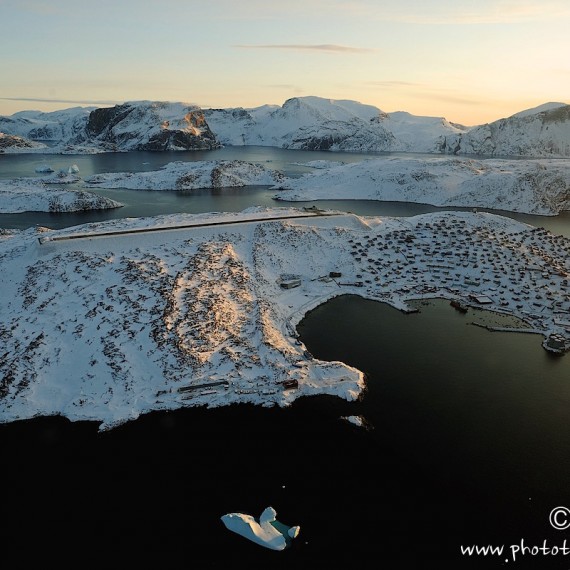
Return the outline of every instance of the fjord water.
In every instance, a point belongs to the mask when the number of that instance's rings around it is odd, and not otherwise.
[[[539,335],[493,333],[471,325],[473,310],[461,315],[444,301],[428,301],[417,314],[406,315],[387,305],[345,295],[316,308],[298,325],[302,340],[316,358],[344,361],[367,373],[367,389],[361,401],[349,402],[326,396],[307,397],[286,410],[242,405],[216,409],[194,409],[154,412],[108,432],[98,433],[96,424],[53,417],[0,425],[0,462],[4,520],[10,522],[3,539],[5,553],[41,552],[42,561],[60,563],[77,546],[84,560],[134,566],[161,563],[161,567],[226,568],[237,563],[255,568],[357,568],[371,558],[373,565],[395,568],[419,568],[436,563],[438,568],[568,568],[568,557],[531,555],[506,563],[510,546],[524,539],[526,545],[561,545],[569,531],[554,531],[547,520],[550,510],[560,505],[570,508],[570,364],[569,355],[554,357],[542,349]],[[0,178],[32,176],[36,165],[47,163],[56,169],[78,164],[82,178],[100,172],[154,169],[174,160],[242,159],[262,163],[295,176],[311,170],[294,163],[315,160],[360,160],[367,155],[243,147],[192,153],[113,153],[102,155],[0,155]],[[80,214],[23,214],[10,226],[8,215],[0,216],[0,227],[29,227],[39,223],[53,228],[118,217],[180,212],[237,211],[252,205],[282,206],[267,187],[185,192],[96,191],[129,204],[115,211]],[[282,552],[268,551],[226,530],[219,518],[230,511],[258,515],[271,504],[281,522],[302,527],[291,548]],[[386,204],[363,201],[308,202],[367,215],[410,215],[440,209],[414,204]],[[570,236],[569,217],[510,216]],[[505,545],[505,556],[460,556],[460,545]],[[339,418],[362,414],[371,429],[357,427]]]
[[[304,397],[287,409],[238,405],[225,408],[155,412],[99,435],[94,424],[45,417],[0,426],[2,480],[6,491],[3,512],[11,526],[5,537],[7,548],[33,539],[47,560],[58,558],[52,547],[64,538],[67,544],[79,544],[91,559],[139,566],[155,560],[165,567],[228,568],[238,560],[243,568],[358,568],[370,561],[376,568],[502,568],[513,544],[561,546],[567,532],[553,530],[548,521],[550,511],[559,505],[570,507],[570,425],[567,420],[570,401],[570,361],[567,356],[554,357],[542,349],[540,335],[491,332],[469,324],[484,317],[478,311],[460,315],[443,300],[423,300],[418,314],[405,314],[385,304],[344,294],[311,311],[298,326],[301,339],[315,358],[341,360],[366,372],[368,390],[354,403],[327,396]],[[289,525],[299,524],[302,532],[289,549],[276,554],[226,530],[219,517],[231,511],[258,515],[269,505],[276,509],[278,520]],[[567,568],[568,556],[527,556],[507,565],[517,568]],[[461,545],[506,545],[503,558],[461,556]],[[362,414],[368,427],[357,427],[341,417]]]
[[[140,190],[89,188],[87,190],[122,203],[123,207],[117,209],[69,213],[28,212],[20,214],[0,214],[0,228],[24,229],[38,225],[55,229],[88,223],[131,217],[142,217],[176,213],[235,212],[254,206],[270,207],[291,206],[296,207],[311,206],[352,212],[358,215],[406,217],[434,211],[451,210],[471,210],[471,208],[441,208],[425,204],[398,202],[381,202],[369,200],[325,200],[301,202],[285,202],[274,199],[280,193],[265,186],[251,186],[239,188],[203,189],[187,191],[146,191]],[[95,174],[110,172],[132,172],[157,170],[170,162],[179,161],[222,160],[241,160],[261,164],[267,168],[282,171],[286,176],[296,177],[316,170],[303,164],[312,161],[323,160],[350,163],[368,159],[395,156],[433,157],[434,155],[403,153],[360,153],[292,150],[259,146],[229,147],[208,151],[126,152],[79,155],[36,154],[0,154],[0,179],[44,176],[35,172],[36,167],[47,164],[56,171],[76,164],[83,179]],[[521,214],[492,210],[487,210],[539,227],[543,227],[557,234],[570,236],[570,211],[551,217]],[[83,181],[68,187],[85,190]]]
[[[467,314],[458,313],[444,300],[432,300],[419,303],[420,314],[405,314],[381,303],[352,296],[341,296],[313,310],[297,327],[304,342],[314,356],[326,360],[340,360],[366,372],[368,389],[363,400],[354,405],[355,413],[362,414],[373,428],[362,437],[367,441],[367,455],[359,460],[352,477],[354,485],[365,487],[362,498],[376,513],[367,524],[374,526],[375,547],[404,561],[408,555],[421,560],[452,560],[455,555],[458,569],[469,561],[457,556],[461,545],[512,544],[542,545],[544,540],[560,547],[568,532],[554,531],[549,522],[549,512],[560,505],[570,508],[570,424],[567,417],[570,400],[570,359],[551,355],[541,347],[541,335],[491,332],[471,324],[484,318],[484,312],[470,309]],[[518,558],[516,567],[543,568],[568,567],[568,556]],[[490,561],[481,557],[473,562],[479,568],[494,567]]]

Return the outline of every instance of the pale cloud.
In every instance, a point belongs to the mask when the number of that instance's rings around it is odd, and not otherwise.
[[[333,44],[269,44],[251,45],[239,44],[232,47],[243,49],[275,49],[299,51],[312,51],[329,52],[352,53],[365,53],[375,51],[371,49]]]

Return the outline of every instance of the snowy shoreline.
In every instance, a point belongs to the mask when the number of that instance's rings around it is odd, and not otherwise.
[[[522,159],[518,160],[498,159],[476,159],[453,157],[414,158],[406,157],[374,158],[357,163],[338,165],[332,162],[328,169],[321,162],[318,172],[310,173],[295,179],[288,179],[274,187],[278,192],[275,199],[286,201],[300,201],[346,199],[360,199],[422,203],[440,207],[461,207],[484,208],[537,215],[554,216],[570,208],[570,159]]]
[[[6,350],[0,359],[3,382],[0,398],[2,423],[55,413],[71,419],[100,422],[100,430],[110,429],[150,411],[195,406],[217,407],[243,402],[266,406],[287,406],[302,395],[329,394],[351,401],[360,398],[366,386],[363,373],[341,362],[324,362],[313,358],[298,339],[295,326],[312,309],[335,296],[348,293],[383,302],[406,311],[411,300],[438,297],[461,299],[466,304],[517,316],[545,339],[552,331],[570,338],[570,324],[560,320],[560,312],[569,312],[570,240],[503,217],[484,213],[442,212],[404,218],[364,217],[333,211],[320,215],[292,208],[252,208],[237,214],[174,215],[112,221],[58,230],[29,230],[0,234],[0,284],[5,293],[0,301],[0,335]],[[482,307],[477,298],[491,300]]]
[[[337,161],[310,161],[304,164],[314,170],[297,178],[286,177],[279,171],[267,169],[261,165],[238,160],[221,160],[169,163],[159,170],[144,172],[101,173],[88,178],[83,185],[88,188],[155,190],[189,190],[203,188],[238,187],[249,185],[266,185],[277,192],[273,197],[280,201],[349,200],[368,200],[425,204],[440,207],[481,208],[545,216],[553,216],[570,209],[570,159],[540,159],[530,160],[484,159],[480,160],[458,157],[392,157],[370,158],[359,162],[344,164]]]

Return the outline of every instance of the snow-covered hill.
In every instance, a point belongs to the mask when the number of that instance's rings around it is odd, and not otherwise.
[[[346,151],[388,151],[439,152],[445,137],[459,134],[462,130],[441,118],[417,117],[408,113],[396,113],[388,115],[376,107],[347,100],[334,100],[311,96],[288,99],[282,106],[264,106],[248,109],[211,109],[203,111],[207,121],[221,143],[228,145],[266,145],[292,149]]]
[[[59,184],[67,182],[54,176],[43,179],[33,178],[23,178],[0,181],[0,213],[45,212],[71,212],[117,208],[124,205],[105,197],[99,196],[91,192],[74,189],[62,188]]]
[[[248,185],[271,185],[279,183],[285,179],[283,175],[276,171],[271,171],[260,165],[238,160],[221,160],[215,161],[178,162],[169,163],[157,171],[113,173],[103,173],[92,176],[85,181],[86,187],[142,189],[147,190],[187,190],[204,188],[240,187]]]
[[[559,103],[548,103],[538,107],[517,113],[509,117],[487,124],[475,127],[455,139],[451,139],[447,144],[447,151],[457,154],[475,154],[485,156],[559,157],[570,157],[570,105]]]
[[[364,199],[390,201],[416,202],[438,206],[477,207],[543,215],[555,215],[570,208],[570,161],[553,159],[517,160],[488,159],[478,160],[456,157],[435,157],[426,159],[407,157],[389,157],[374,159],[319,170],[295,179],[288,179],[276,187],[281,190],[276,198],[284,200],[352,199]]]
[[[0,132],[0,153],[12,152],[16,152],[28,150],[41,150],[46,148],[46,145],[28,139],[17,135],[8,135]]]
[[[0,117],[0,132],[14,134],[35,141],[50,141],[64,143],[75,137],[84,130],[86,123],[91,112],[97,108],[94,107],[76,107],[52,112],[28,111],[19,112],[9,117]]]
[[[191,406],[222,406],[241,402],[286,406],[301,396],[328,394],[355,401],[366,387],[363,373],[340,362],[326,362],[313,358],[296,336],[295,326],[308,311],[330,298],[344,293],[359,294],[406,310],[411,299],[439,296],[477,305],[483,294],[490,307],[520,317],[523,328],[546,336],[553,331],[570,337],[570,329],[558,321],[559,314],[570,310],[568,288],[570,240],[504,217],[481,213],[441,212],[406,218],[363,218],[339,212],[309,213],[301,209],[255,209],[233,214],[178,215],[113,221],[58,230],[0,231],[0,422],[59,414],[71,419],[101,421],[101,429],[108,429],[148,412]]]

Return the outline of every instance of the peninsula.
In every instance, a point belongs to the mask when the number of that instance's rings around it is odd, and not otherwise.
[[[302,395],[329,394],[350,400],[358,399],[366,386],[363,373],[343,363],[316,360],[298,340],[295,326],[308,311],[336,295],[357,294],[409,311],[413,300],[438,297],[460,300],[467,307],[481,307],[518,318],[518,329],[537,334],[537,343],[555,334],[565,348],[570,338],[569,254],[570,240],[499,215],[470,212],[438,212],[407,218],[361,217],[344,212],[280,208],[252,208],[238,213],[186,214],[117,220],[56,230],[36,228],[0,231],[0,337],[3,349],[0,355],[0,410],[4,422],[44,415],[62,415],[70,419],[96,421],[104,431],[151,411],[194,406],[215,407],[245,402],[268,406],[286,406]]]

